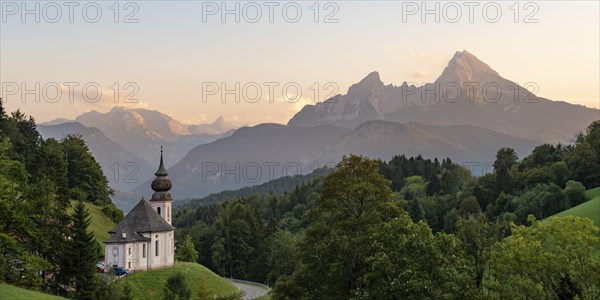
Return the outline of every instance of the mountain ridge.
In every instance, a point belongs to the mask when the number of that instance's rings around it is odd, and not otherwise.
[[[122,107],[116,107],[105,113],[94,111],[88,112],[78,116],[75,120],[86,126],[100,129],[107,137],[120,144],[128,150],[144,159],[150,164],[155,164],[162,145],[165,150],[165,161],[172,163],[177,162],[191,149],[198,145],[207,143],[232,134],[234,129],[221,133],[193,133],[189,131],[189,125],[184,124],[159,111],[143,109],[130,109]]]
[[[372,72],[355,84],[351,85],[346,94],[337,96],[315,105],[306,105],[289,120],[288,125],[308,127],[316,125],[336,125],[353,128],[369,120],[383,120],[402,123],[414,121],[426,124],[439,125],[473,125],[524,138],[554,143],[567,142],[579,131],[583,130],[588,124],[600,117],[600,110],[562,101],[555,101],[534,95],[528,89],[500,76],[498,72],[469,52],[465,51],[457,51],[437,79],[433,82],[418,86],[410,85],[404,82],[399,87],[392,84],[385,85],[381,80],[378,72]],[[537,88],[533,83],[525,86],[532,89]]]

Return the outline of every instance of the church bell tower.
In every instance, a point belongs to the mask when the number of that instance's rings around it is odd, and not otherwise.
[[[172,224],[172,199],[169,190],[171,189],[172,185],[171,181],[167,178],[168,174],[164,166],[163,159],[163,150],[161,145],[161,153],[160,164],[158,169],[155,174],[156,178],[152,181],[151,186],[154,192],[150,201],[152,207],[168,224]]]

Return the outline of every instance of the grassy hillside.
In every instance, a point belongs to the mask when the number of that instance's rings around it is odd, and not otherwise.
[[[199,287],[198,283],[202,283],[213,293],[219,296],[227,296],[240,292],[235,286],[214,273],[205,267],[197,263],[177,262],[173,268],[147,271],[134,273],[116,281],[113,285],[121,290],[126,282],[130,285],[134,299],[163,299],[163,290],[169,277],[179,272],[184,274],[188,285],[192,291],[192,299],[196,299],[198,296]]]
[[[594,223],[595,226],[600,227],[600,187],[589,190],[585,192],[589,200],[577,206],[571,208],[567,210],[561,212],[555,215],[556,217],[573,216],[583,217],[591,219]],[[595,254],[600,259],[600,249],[596,249]],[[600,236],[600,231],[597,235]]]
[[[588,218],[592,220],[596,226],[600,227],[600,187],[586,191],[586,195],[590,200],[579,205],[559,213],[553,216],[561,217],[568,216],[568,215]]]
[[[87,202],[86,201],[85,206],[89,210],[91,219],[91,223],[88,229],[92,231],[97,241],[100,243],[109,238],[108,230],[112,229],[115,225],[114,222],[103,213],[101,208],[97,206]],[[72,213],[73,209],[77,202],[72,201],[72,207],[69,213]]]
[[[67,299],[62,297],[46,294],[40,292],[32,291],[10,285],[5,284],[0,282],[0,299],[9,299],[14,300],[25,299],[29,300],[46,299],[52,300]]]

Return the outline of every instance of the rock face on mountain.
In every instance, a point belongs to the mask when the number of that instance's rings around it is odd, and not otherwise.
[[[164,146],[166,160],[173,163],[181,159],[189,150],[198,145],[207,143],[231,134],[231,131],[220,133],[203,133],[191,132],[187,126],[164,114],[157,111],[142,109],[129,109],[121,107],[115,107],[111,111],[104,113],[93,111],[83,114],[75,119],[85,126],[98,128],[110,138],[120,144],[127,149],[151,163],[156,160],[156,154],[160,149],[160,145]]]
[[[96,128],[88,127],[76,122],[69,122],[56,125],[40,125],[36,127],[44,139],[53,138],[59,140],[70,134],[76,134],[81,136],[100,165],[112,188],[125,191],[130,191],[134,188],[141,182],[151,179],[155,169],[146,161],[105,136],[102,131]]]
[[[339,95],[315,105],[307,105],[289,121],[288,126],[310,126],[332,124],[353,128],[369,120],[383,120],[402,123],[414,121],[425,124],[440,125],[473,125],[516,136],[548,142],[567,142],[579,131],[600,117],[599,109],[593,109],[558,101],[553,101],[536,96],[527,89],[502,77],[489,66],[467,51],[457,52],[435,82],[417,86],[404,83],[400,86],[384,85],[376,71],[370,74],[358,83],[350,87],[346,95]],[[526,86],[534,91],[534,83]]]
[[[400,108],[401,102],[395,100],[401,96],[397,87],[384,85],[377,72],[372,72],[358,83],[351,86],[346,95],[337,95],[323,102],[316,105],[307,105],[289,121],[288,125],[297,126],[310,126],[332,124],[348,127],[354,127],[366,121],[379,119],[383,119],[386,113],[390,113]]]
[[[93,111],[81,115],[75,120],[85,125],[99,128],[109,136],[145,136],[151,139],[170,141],[174,140],[181,135],[188,135],[187,126],[160,112],[151,110],[141,109],[128,109],[121,107],[115,107],[110,112],[104,113]]]

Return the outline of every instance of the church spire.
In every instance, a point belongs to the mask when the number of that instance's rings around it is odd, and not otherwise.
[[[163,159],[163,147],[161,144],[161,151],[160,164],[158,169],[155,174],[157,176],[167,176],[168,174],[164,166]]]
[[[161,147],[161,155],[160,164],[158,169],[155,174],[156,178],[152,181],[151,186],[155,192],[152,197],[152,201],[160,201],[171,200],[170,194],[167,192],[171,189],[172,185],[171,181],[167,177],[168,173],[164,166],[162,145]]]

